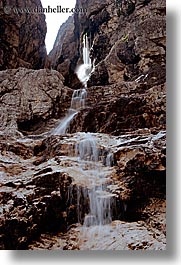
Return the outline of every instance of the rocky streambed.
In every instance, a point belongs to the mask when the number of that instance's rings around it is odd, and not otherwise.
[[[89,214],[90,200],[88,193],[92,188],[92,182],[88,173],[89,169],[82,170],[76,148],[78,143],[85,139],[85,133],[78,133],[61,136],[50,136],[44,139],[34,139],[28,138],[14,139],[1,136],[1,182],[0,186],[1,202],[0,214],[1,220],[1,249],[104,249],[165,249],[166,244],[165,237],[165,181],[164,177],[165,167],[165,131],[153,135],[149,130],[138,130],[137,132],[119,136],[111,136],[104,134],[92,134],[96,139],[98,148],[102,163],[99,167],[99,171],[104,175],[103,185],[107,185],[105,190],[112,194],[114,199],[111,204],[111,222],[101,226],[97,225],[83,226],[85,216]],[[99,187],[100,177],[94,181],[94,185]],[[111,159],[106,166],[107,155],[111,153]],[[83,161],[82,167],[87,166]]]

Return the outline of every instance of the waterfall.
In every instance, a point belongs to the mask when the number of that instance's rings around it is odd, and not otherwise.
[[[57,135],[61,134],[65,134],[67,131],[71,122],[81,108],[85,107],[85,103],[86,97],[87,94],[86,89],[82,88],[84,89],[79,89],[74,91],[72,97],[71,102],[71,106],[66,116],[54,130],[52,134]]]
[[[84,34],[83,39],[83,64],[77,67],[76,72],[77,75],[80,81],[81,81],[85,88],[87,88],[87,82],[89,79],[92,69],[92,65],[90,57],[90,51],[88,38],[87,34]]]
[[[86,89],[78,89],[80,90],[75,90],[73,93],[71,101],[71,106],[66,116],[63,120],[61,120],[60,124],[53,130],[52,134],[55,135],[65,134],[67,131],[71,122],[81,108],[85,107],[85,103],[87,92],[86,94]]]
[[[59,125],[53,130],[52,135],[61,135],[66,133],[68,128],[69,128],[69,126],[74,117],[78,112],[77,111],[73,109],[69,109],[67,116],[62,120],[61,121]]]
[[[80,142],[76,144],[76,153],[79,162],[80,170],[84,172],[87,178],[87,182],[89,187],[88,193],[89,201],[89,213],[85,216],[84,223],[84,227],[88,227],[97,225],[102,226],[106,224],[111,223],[112,220],[111,215],[112,217],[111,207],[113,200],[112,201],[113,196],[110,192],[106,190],[107,173],[103,164],[103,158],[100,151],[99,151],[97,142],[95,137],[90,133],[85,133],[83,138]],[[108,161],[111,156],[107,156],[106,160],[108,164],[106,166],[110,166],[110,161]]]
[[[73,205],[76,207],[69,210],[76,214],[77,221],[80,226],[78,241],[79,244],[93,246],[96,240],[102,240],[102,238],[109,236],[112,222],[113,211],[116,200],[116,193],[113,193],[111,175],[113,172],[113,155],[109,146],[109,150],[106,149],[99,134],[84,132],[79,132],[71,137],[75,137],[74,141],[68,149],[65,153],[65,157],[62,157],[62,162],[68,158],[69,162],[64,165],[63,172],[65,172],[72,177],[72,182],[69,187],[67,197],[67,205]],[[87,82],[89,78],[92,70],[93,72],[90,56],[89,43],[87,34],[85,34],[83,38],[83,43],[82,47],[83,51],[83,64],[76,69],[77,76],[82,83],[84,87],[73,91],[70,107],[65,117],[61,120],[56,128],[52,132],[53,135],[63,135],[67,133],[71,122],[81,109],[85,108],[87,93]],[[68,140],[70,136],[64,138]]]
[[[87,94],[86,87],[87,89],[87,82],[89,78],[90,74],[92,70],[92,66],[90,58],[90,54],[89,43],[88,38],[86,33],[83,37],[83,61],[84,63],[77,68],[76,73],[79,79],[82,83],[84,86],[84,88],[76,90],[73,93],[71,101],[71,106],[66,116],[52,132],[53,135],[61,135],[66,133],[69,127],[71,122],[81,108],[85,107],[85,102]]]
[[[86,33],[83,37],[83,59],[84,65],[91,65],[90,54],[90,52],[89,43],[88,38]]]
[[[87,94],[86,89],[82,88],[84,89],[79,89],[74,91],[72,96],[71,105],[71,109],[77,110],[82,108],[85,107],[85,102]]]
[[[104,160],[104,162],[99,150],[97,142],[95,137],[90,133],[85,133],[80,135],[82,137],[75,147],[76,152],[76,156],[78,159],[79,164],[80,172],[83,172],[87,179],[88,188],[89,208],[89,213],[85,216],[84,223],[84,227],[88,227],[97,225],[102,226],[106,224],[111,223],[112,219],[111,207],[113,195],[107,190],[107,172],[105,168],[111,167],[113,162],[113,158],[111,153],[108,153]],[[76,71],[77,75],[79,79],[83,84],[85,88],[79,89],[74,91],[72,96],[71,105],[67,115],[60,123],[58,127],[54,130],[53,134],[64,134],[66,133],[71,121],[81,108],[85,107],[85,102],[87,94],[86,87],[87,89],[87,82],[89,78],[92,68],[90,57],[89,43],[87,33],[83,37],[83,64],[78,67]],[[80,189],[77,189],[77,203],[78,219],[81,214],[79,209],[80,201]],[[85,201],[87,198],[87,193],[85,193]],[[104,165],[106,162],[106,166]]]

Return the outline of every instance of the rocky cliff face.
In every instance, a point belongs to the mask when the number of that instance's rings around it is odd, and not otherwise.
[[[0,126],[1,131],[13,135],[16,132],[21,131],[26,134],[36,133],[40,133],[44,131],[46,125],[55,118],[63,116],[70,104],[72,92],[71,88],[64,87],[62,75],[56,71],[43,69],[39,70],[34,70],[22,68],[17,68],[19,69],[8,70],[0,72],[0,76],[1,114],[1,120],[2,122]]]
[[[4,69],[23,67],[37,69],[43,68],[45,64],[46,58],[46,52],[45,41],[46,29],[45,14],[31,13],[33,9],[38,7],[41,8],[42,6],[40,0],[34,0],[32,1],[28,0],[24,1],[20,0],[16,1],[16,0],[11,1],[7,0],[5,1],[1,1],[0,6],[0,29],[1,33],[0,50],[0,70],[6,70]]]
[[[58,71],[64,76],[65,80],[65,84],[70,87],[74,86],[75,87],[79,87],[77,86],[81,84],[80,83],[75,73],[75,70],[78,58],[79,58],[79,54],[77,53],[78,49],[78,45],[79,45],[77,36],[75,32],[75,28],[74,19],[72,15],[60,28],[53,48],[49,55],[49,60],[50,58],[52,68],[57,70]]]
[[[95,69],[89,81],[89,86],[96,85],[103,85],[112,84],[124,81],[131,81],[136,80],[143,81],[150,85],[165,83],[165,60],[166,38],[166,24],[165,20],[166,8],[165,1],[147,0],[143,1],[131,0],[127,1],[123,0],[117,1],[90,1],[78,0],[76,6],[86,8],[88,12],[74,14],[74,20],[72,26],[72,19],[68,20],[65,25],[61,28],[58,36],[61,36],[61,31],[66,27],[72,27],[70,34],[64,34],[63,44],[59,42],[61,46],[65,45],[66,52],[63,50],[60,51],[57,40],[52,53],[57,56],[52,57],[52,63],[53,67],[65,75],[68,75],[70,63],[71,65],[71,71],[75,71],[76,65],[80,63],[82,59],[82,37],[84,33],[88,33],[90,45],[92,46],[91,53],[91,57],[95,64]],[[63,58],[69,53],[69,64],[65,67],[67,57]],[[67,43],[71,43],[71,46],[67,46]],[[71,83],[72,88],[75,85]]]
[[[0,146],[0,249],[63,249],[67,250],[82,249],[125,249],[134,250],[145,249],[163,250],[166,246],[166,134],[165,41],[165,1],[147,0],[122,0],[118,1],[77,0],[77,7],[87,8],[87,12],[74,14],[60,29],[53,49],[50,54],[51,64],[54,70],[37,70],[21,68],[0,71],[0,97],[1,103]],[[112,206],[112,215],[113,221],[110,225],[109,237],[103,232],[103,240],[95,237],[92,245],[86,240],[78,240],[84,219],[89,211],[89,198],[88,194],[92,187],[80,168],[80,158],[77,154],[77,145],[85,141],[85,132],[91,132],[96,141],[97,149],[102,162],[100,172],[106,174],[106,184],[114,199]],[[72,121],[66,135],[52,135],[52,131],[64,116],[71,103],[73,89],[81,87],[74,73],[77,66],[82,63],[82,39],[86,32],[91,46],[91,57],[94,62],[94,69],[88,83],[86,105],[80,109]],[[15,53],[8,64],[3,60],[4,68],[17,68],[20,60],[27,67],[38,68],[41,63],[35,66],[34,62],[40,62],[42,38],[38,39],[39,46],[29,43],[23,36],[22,45],[24,59],[20,58],[14,46],[5,41],[7,54],[3,51],[3,58],[8,58],[12,49]],[[36,47],[37,55],[29,60],[29,47]],[[84,163],[85,170],[89,171],[88,165]],[[23,27],[28,28],[26,19]],[[107,165],[108,154],[111,158]],[[3,19],[7,19],[7,15],[3,15]],[[9,30],[9,25],[4,28]],[[37,19],[43,18],[37,15]]]
[[[88,29],[91,35],[94,35],[92,50],[92,57],[96,62],[96,68],[89,84],[98,84],[98,83],[102,74],[107,84],[111,84],[123,81],[143,80],[147,83],[152,85],[156,82],[158,84],[165,82],[165,50],[166,42],[165,1],[153,1],[113,1],[104,8],[102,12],[108,12],[107,21],[99,24],[97,29],[91,25]]]
[[[166,40],[165,1],[159,1],[154,0],[150,1],[88,1],[78,0],[76,6],[88,9],[85,13],[74,14],[74,18],[69,19],[66,23],[60,30],[53,51],[52,64],[54,68],[58,70],[65,76],[69,76],[69,67],[71,64],[71,72],[76,70],[76,66],[82,61],[82,37],[84,33],[87,33],[91,47],[91,57],[94,62],[94,70],[88,83],[89,88],[88,92],[87,109],[80,112],[72,124],[71,132],[77,131],[106,132],[118,135],[123,131],[128,129],[133,130],[140,128],[153,128],[156,130],[165,129],[166,119],[166,87],[165,64]],[[73,24],[71,33],[64,34],[63,43],[58,41],[65,27],[69,27]],[[72,79],[71,86],[75,88],[75,84]],[[69,58],[64,61],[64,55],[66,59],[69,53]],[[66,49],[59,49],[60,45]],[[66,44],[70,42],[70,47]],[[64,67],[68,61],[68,66]]]
[[[84,134],[78,133],[64,136],[50,136],[43,140],[41,139],[22,138],[18,140],[6,135],[0,135],[0,146],[2,153],[0,158],[1,166],[1,174],[0,199],[1,203],[0,216],[1,249],[27,249],[29,244],[31,249],[40,248],[40,241],[30,243],[44,233],[66,232],[71,225],[83,221],[84,217],[88,212],[88,200],[89,182],[79,174],[80,163],[76,155],[75,143],[79,143]],[[140,130],[134,133],[126,133],[122,136],[114,137],[104,134],[97,134],[97,138],[101,156],[106,158],[108,150],[112,152],[114,165],[112,177],[108,180],[111,192],[116,195],[113,210],[113,219],[132,222],[142,221],[139,223],[133,223],[119,230],[112,224],[116,234],[118,247],[114,245],[112,249],[165,249],[165,182],[165,131],[153,135],[149,130]],[[68,235],[59,235],[54,242],[52,235],[49,243],[45,240],[43,248],[76,249],[85,249],[85,245],[79,246],[75,230],[73,243]],[[119,248],[120,233],[125,234],[125,239]],[[129,228],[134,234],[141,233],[135,242],[135,236],[128,233]],[[113,241],[105,241],[105,247],[112,245]],[[101,250],[101,241],[96,248]],[[63,245],[59,244],[63,238]],[[59,246],[55,241],[58,240]],[[77,205],[81,206],[79,210]]]
[[[146,83],[138,82],[123,82],[112,85],[100,86],[91,86],[88,90],[87,106],[82,110],[79,113],[72,122],[70,132],[79,131],[99,132],[108,133],[115,135],[119,135],[129,130],[134,131],[137,129],[149,128],[153,131],[165,130],[166,124],[166,89],[165,84],[149,87]]]

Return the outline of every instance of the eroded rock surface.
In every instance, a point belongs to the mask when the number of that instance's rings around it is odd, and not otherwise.
[[[65,59],[69,53],[69,66],[71,64],[71,72],[76,70],[77,65],[82,64],[82,49],[83,45],[82,41],[85,33],[87,34],[91,48],[91,58],[94,63],[94,69],[88,82],[88,87],[87,109],[81,110],[74,120],[71,125],[70,132],[80,131],[103,132],[118,135],[126,130],[135,130],[139,128],[155,128],[157,131],[165,129],[166,119],[166,78],[165,71],[166,39],[165,12],[166,4],[164,0],[158,3],[156,0],[144,1],[135,1],[131,0],[117,1],[85,1],[79,0],[76,4],[77,7],[87,8],[87,12],[76,14],[63,25],[59,33],[53,50],[52,65],[65,75],[69,74],[69,68],[64,68]],[[74,26],[70,37],[69,30],[66,35],[63,29],[69,27],[71,22]],[[63,42],[59,42],[59,37],[64,34]],[[71,86],[77,89],[77,83],[72,82]],[[71,47],[67,46],[68,41],[71,43]]]
[[[46,56],[45,37],[47,29],[46,28],[45,15],[36,12],[32,13],[31,11],[36,8],[42,8],[41,0],[32,0],[34,1],[26,0],[25,1],[19,0],[13,0],[9,1],[8,0],[0,2],[0,22],[1,26],[0,31],[1,31],[0,54],[0,70],[11,69],[22,67],[37,69],[44,68],[46,60]],[[25,8],[25,12],[21,12],[21,8],[23,11]],[[17,11],[19,7],[20,12]],[[26,11],[28,8],[30,11]]]
[[[72,122],[70,128],[70,132],[81,131],[100,132],[113,134],[114,135],[119,135],[128,130],[133,131],[139,128],[141,129],[146,128],[151,128],[156,131],[163,130],[165,129],[166,119],[166,88],[165,84],[148,87],[146,83],[137,84],[136,82],[123,82],[108,86],[93,86],[87,90],[87,95],[86,107],[81,111],[78,114]]]
[[[102,1],[77,0],[76,6],[86,8],[87,12],[74,14],[60,29],[53,49],[50,55],[51,65],[56,70],[35,70],[22,68],[0,71],[1,90],[0,95],[1,104],[0,145],[0,249],[51,249],[74,250],[88,249],[139,250],[166,250],[166,108],[165,73],[165,1],[147,0]],[[95,138],[100,161],[87,161],[98,166],[104,180],[103,184],[112,195],[114,201],[111,205],[112,221],[101,228],[96,226],[81,227],[85,218],[89,213],[89,200],[88,193],[92,188],[92,182],[88,173],[89,169],[87,162],[81,160],[77,152],[78,144],[84,140],[87,132]],[[86,32],[91,46],[91,57],[95,67],[88,84],[86,105],[78,111],[65,135],[52,135],[52,130],[59,125],[71,104],[72,89],[64,85],[77,89],[81,86],[74,73],[77,66],[82,63],[82,39]],[[41,37],[35,46],[27,27],[26,39],[22,34],[21,50],[18,37],[12,38],[12,45],[3,46],[2,69],[22,67],[39,68],[43,66],[43,54],[44,24],[32,32],[42,31]],[[29,15],[25,18],[23,13],[19,25],[14,24],[15,30],[20,29],[22,20],[29,21]],[[2,18],[8,21],[16,19],[3,13]],[[37,19],[35,25],[45,18],[38,15],[31,20]],[[101,177],[93,179],[95,186],[100,185]],[[16,50],[17,47],[23,52],[22,58]],[[12,58],[6,57],[6,53],[12,54]],[[111,159],[107,165],[107,158]],[[6,25],[7,32],[10,27]]]
[[[139,1],[114,1],[103,9],[109,13],[109,20],[102,24],[99,24],[98,30],[93,34],[95,35],[92,50],[92,58],[96,60],[96,68],[90,80],[91,85],[101,84],[103,78],[100,79],[100,75],[105,77],[107,80],[107,84],[113,84],[118,82],[135,80],[140,78],[153,85],[156,81],[157,85],[165,82],[165,60],[166,38],[165,4],[165,1],[160,1],[153,0],[149,1],[142,1],[141,6]],[[92,29],[90,26],[90,32]]]
[[[52,50],[49,55],[49,60],[50,58],[52,68],[57,70],[58,71],[64,76],[65,80],[64,82],[67,86],[72,87],[76,87],[80,86],[80,83],[75,73],[76,64],[79,57],[77,53],[78,41],[75,31],[74,19],[72,15],[60,28]]]
[[[0,73],[1,116],[1,122],[0,127],[2,131],[6,130],[6,134],[13,134],[16,130],[23,131],[26,133],[33,131],[34,134],[36,131],[43,132],[46,124],[51,119],[63,116],[70,104],[72,92],[72,90],[63,85],[63,77],[59,72],[52,70],[47,70],[43,69],[39,70],[34,70],[22,68],[2,71]]]
[[[61,27],[55,43],[54,48],[51,53],[52,66],[59,71],[66,77],[71,69],[71,74],[82,61],[82,40],[85,33],[88,35],[91,48],[91,58],[94,63],[95,69],[89,81],[89,86],[114,84],[123,81],[143,80],[148,84],[152,85],[165,83],[165,70],[166,64],[165,60],[166,40],[166,23],[165,19],[166,11],[166,4],[165,0],[159,2],[155,0],[145,1],[128,0],[120,1],[93,1],[77,0],[76,7],[81,7],[87,10],[87,12],[75,13],[73,18],[71,18]],[[71,79],[71,87],[77,87],[77,83]],[[58,40],[63,36],[63,42]],[[69,56],[67,59],[67,53]]]
[[[71,224],[76,224],[78,220],[83,222],[84,216],[89,212],[89,205],[88,198],[83,195],[91,187],[80,168],[79,159],[76,155],[76,150],[75,145],[84,135],[78,132],[77,134],[64,136],[52,136],[44,140],[39,140],[23,139],[15,140],[1,137],[1,155],[0,159],[1,165],[1,249],[26,249],[30,243],[42,233],[60,231],[65,232]],[[99,147],[99,153],[103,159],[106,159],[108,151],[112,153],[114,158],[114,165],[106,169],[108,177],[107,183],[107,187],[115,196],[115,201],[113,211],[113,219],[127,220],[131,221],[144,220],[148,220],[142,224],[144,232],[143,239],[150,241],[147,230],[151,230],[152,236],[155,234],[156,241],[162,242],[157,247],[162,249],[165,245],[165,227],[163,221],[165,217],[164,207],[162,207],[163,215],[160,215],[160,219],[153,219],[157,208],[157,214],[159,214],[156,201],[162,200],[163,203],[165,199],[165,154],[164,150],[165,133],[153,135],[149,132],[139,132],[134,135],[126,135],[118,137],[112,137],[102,134],[96,134]],[[144,247],[145,249],[155,245],[150,243]],[[36,243],[29,248],[36,248]],[[137,223],[133,229],[137,230]],[[134,238],[130,244],[134,244]],[[130,223],[130,228],[132,232],[132,226]],[[113,245],[112,249],[117,249]],[[124,247],[128,247],[127,243]]]
[[[158,239],[155,238],[155,234],[145,227],[145,223],[141,221],[137,222],[127,223],[120,221],[113,221],[111,224],[101,229],[100,227],[94,227],[91,229],[86,229],[80,226],[73,228],[66,234],[58,234],[57,236],[49,235],[45,234],[41,236],[39,241],[32,243],[34,244],[29,245],[29,249],[34,250],[40,250],[44,249],[55,250],[115,250],[166,250],[166,242],[164,236],[163,236]]]

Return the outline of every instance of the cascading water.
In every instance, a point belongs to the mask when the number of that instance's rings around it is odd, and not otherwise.
[[[88,193],[89,197],[89,202],[90,206],[89,213],[85,218],[84,222],[84,226],[103,225],[111,222],[111,202],[112,194],[106,191],[106,185],[107,179],[104,173],[103,166],[103,159],[97,145],[96,139],[91,133],[86,133],[83,138],[76,146],[76,152],[79,160],[79,164],[82,171],[84,171],[87,176],[89,189]]]
[[[69,126],[74,117],[78,112],[77,112],[74,110],[70,109],[68,112],[67,116],[63,119],[59,125],[53,130],[52,134],[55,135],[61,135],[66,133]]]
[[[74,91],[72,96],[71,105],[71,109],[78,110],[84,107],[85,107],[85,102],[87,94],[86,89],[82,88],[84,89],[79,89]]]
[[[87,87],[87,82],[89,79],[90,75],[92,71],[92,65],[90,57],[90,51],[88,37],[86,33],[83,37],[83,64],[77,67],[76,72],[77,75],[79,79],[83,84],[86,89]]]
[[[100,232],[101,228],[108,224],[112,222],[112,212],[111,207],[114,200],[114,195],[110,193],[107,187],[108,180],[110,176],[110,169],[113,161],[111,153],[108,153],[106,157],[101,152],[98,145],[95,135],[90,133],[80,133],[80,139],[75,146],[75,154],[79,165],[78,172],[79,175],[83,175],[86,180],[86,189],[82,193],[82,189],[79,186],[77,189],[77,209],[78,221],[80,221],[81,211],[81,204],[80,199],[89,200],[89,213],[85,216],[83,224],[83,235],[80,235],[84,237],[87,232],[87,228],[89,233],[88,237],[89,239],[94,237],[95,232],[94,228],[96,229],[98,227]],[[85,107],[85,102],[87,94],[86,87],[87,89],[87,82],[90,76],[92,70],[92,66],[91,62],[90,57],[89,43],[87,33],[83,37],[83,64],[78,67],[76,71],[77,76],[84,86],[84,88],[77,90],[75,90],[72,96],[71,105],[67,116],[63,119],[58,127],[54,130],[53,134],[64,134],[66,133],[71,121],[81,108]]]
[[[53,131],[52,134],[55,135],[65,134],[67,131],[71,122],[81,108],[85,107],[86,91],[86,89],[78,89],[80,90],[75,90],[73,93],[71,102],[71,106],[69,110],[67,115]]]
[[[89,186],[90,188],[88,193],[89,197],[89,206],[90,204],[89,214],[85,218],[84,222],[84,226],[87,227],[94,225],[103,225],[107,223],[111,222],[111,202],[112,194],[106,191],[106,184],[105,186],[107,180],[102,169],[103,167],[103,161],[97,146],[96,138],[89,133],[85,133],[83,139],[76,145],[77,155],[79,158],[79,164],[82,171],[86,172],[87,178],[89,182]],[[83,60],[84,64],[78,67],[76,72],[79,79],[84,85],[85,89],[87,86],[87,82],[90,76],[92,70],[92,66],[90,58],[90,54],[89,43],[87,33],[83,37]],[[106,159],[106,166],[110,166],[111,164],[110,160],[111,156],[108,155]]]
[[[84,88],[76,90],[73,93],[71,102],[71,106],[66,116],[60,123],[53,131],[52,134],[54,135],[58,135],[65,134],[67,131],[69,127],[71,122],[81,108],[85,107],[85,103],[87,92],[86,93],[87,84],[90,74],[92,70],[92,66],[90,58],[90,52],[88,38],[86,33],[83,38],[83,64],[78,67],[76,71],[77,76],[84,86]]]

